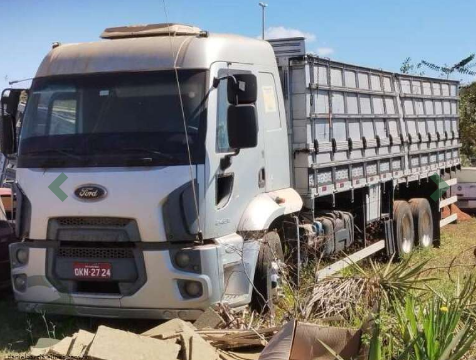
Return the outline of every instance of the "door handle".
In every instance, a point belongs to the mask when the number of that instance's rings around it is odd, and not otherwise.
[[[259,170],[258,183],[259,188],[261,188],[265,187],[266,181],[266,176],[265,169],[264,167]]]

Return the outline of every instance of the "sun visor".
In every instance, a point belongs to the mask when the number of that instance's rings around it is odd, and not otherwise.
[[[202,30],[197,27],[188,25],[171,23],[163,23],[161,24],[137,25],[117,27],[109,28],[105,29],[101,35],[101,38],[106,39],[117,39],[141,37],[164,36],[190,36],[202,34]]]

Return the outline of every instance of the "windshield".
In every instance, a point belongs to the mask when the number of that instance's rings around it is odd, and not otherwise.
[[[37,79],[33,83],[21,131],[18,163],[18,167],[129,166],[182,165],[189,163],[181,104],[174,70],[149,73],[116,73],[96,75],[68,76]],[[205,97],[206,71],[188,70],[179,70],[180,90],[182,97],[183,112],[185,116],[192,161],[195,164],[204,162]]]

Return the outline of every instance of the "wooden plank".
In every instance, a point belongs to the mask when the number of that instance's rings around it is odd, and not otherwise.
[[[95,334],[80,329],[78,333],[74,337],[75,339],[69,352],[67,356],[74,358],[84,358],[87,351],[94,338]]]
[[[318,271],[316,275],[318,280],[320,280],[330,276],[359,261],[385,248],[385,240],[381,240],[376,243],[369,246],[355,253],[350,255],[345,258],[330,265]]]
[[[254,330],[228,329],[212,329],[198,330],[197,333],[205,336],[210,335],[221,336],[219,335],[225,336],[228,338],[234,338],[252,336],[256,336],[257,334],[261,334],[265,335],[271,333],[279,331],[282,327],[277,326],[275,327],[266,328]]]
[[[457,220],[457,214],[455,213],[441,220],[440,221],[440,228],[445,226],[452,222]]]
[[[170,360],[177,359],[181,346],[166,341],[111,328],[101,325],[98,329],[93,341],[87,353],[88,357],[98,360],[133,360],[137,359],[148,360]]]
[[[453,186],[457,184],[457,178],[451,178],[453,179],[443,180],[442,181],[440,184],[442,184],[446,183],[446,185],[451,186]]]
[[[440,208],[442,208],[454,203],[457,202],[457,197],[456,195],[449,198],[445,199],[444,199],[440,201]]]

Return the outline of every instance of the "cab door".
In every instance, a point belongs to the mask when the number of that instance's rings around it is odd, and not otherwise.
[[[215,89],[212,84],[214,78],[222,78],[236,74],[249,74],[258,75],[247,65],[235,64],[220,62],[213,65],[210,72],[210,90],[208,104],[207,138],[206,142],[207,152],[205,178],[205,199],[206,207],[204,224],[205,228],[205,236],[214,238],[235,233],[242,216],[247,206],[256,195],[265,191],[263,179],[263,170],[265,166],[263,133],[256,103],[250,104],[256,108],[258,127],[257,145],[252,148],[241,149],[237,155],[231,148],[227,132],[227,110],[230,105],[227,95],[228,79],[221,80]]]
[[[261,121],[265,147],[265,166],[264,170],[265,184],[266,192],[286,188],[290,186],[289,161],[289,154],[287,130],[281,88],[276,85],[279,81],[272,72],[259,72],[258,83],[258,102],[257,104]]]

